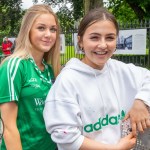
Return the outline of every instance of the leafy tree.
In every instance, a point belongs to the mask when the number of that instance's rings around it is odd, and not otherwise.
[[[128,4],[132,9],[135,13],[136,15],[139,19],[140,20],[146,19],[150,19],[150,0],[131,0],[133,1],[129,0],[126,0],[126,1]]]
[[[57,13],[59,18],[62,29],[68,30],[70,28],[74,28],[74,26],[78,26],[79,23],[78,23],[84,14],[86,13],[91,9],[95,7],[102,7],[103,5],[109,9],[116,17],[118,21],[123,22],[127,22],[135,20],[139,20],[150,19],[150,0],[107,0],[107,2],[102,2],[105,0],[44,0],[42,1],[49,4],[53,7],[59,6],[59,9]],[[70,7],[68,10],[67,3],[71,4],[70,5]],[[39,0],[32,0],[36,2]],[[62,7],[61,5],[62,3]]]
[[[48,4],[52,6],[52,7],[56,7],[57,6],[59,8],[57,12],[58,17],[60,21],[60,24],[63,29],[64,30],[73,29],[74,27],[74,23],[83,16],[83,0],[43,0],[43,2]],[[70,6],[70,8],[67,7],[67,4],[71,5]],[[36,1],[38,0],[34,0]]]
[[[73,15],[72,11],[71,11],[66,7],[61,7],[57,13],[57,15],[59,19],[60,25],[62,29],[64,32],[70,30],[68,29],[73,29],[74,27],[74,20],[75,22]]]
[[[99,7],[103,5],[103,0],[43,0],[43,2],[48,4],[52,6],[53,7],[59,7],[57,14],[60,21],[60,24],[63,30],[73,29],[75,27],[74,23],[75,24],[79,25],[78,24],[79,21],[85,13],[86,13],[91,9],[95,7]],[[37,0],[33,0],[34,3],[36,3],[39,1]],[[70,8],[67,7],[67,4],[70,4]]]
[[[83,0],[84,2],[84,10],[85,14],[91,9],[99,7],[103,7],[103,0]]]
[[[20,20],[22,17],[23,11],[22,13],[21,6],[22,1],[20,0],[1,0],[0,3],[0,32],[4,34],[5,33],[6,33],[5,37],[6,35],[13,36],[17,35],[19,26],[20,26]]]
[[[131,21],[137,19],[141,21],[141,20],[146,19],[150,19],[150,0],[131,0],[133,1],[129,0],[109,0],[107,4],[108,4],[108,9],[110,9],[115,16],[116,16],[118,20],[125,22],[126,21]]]

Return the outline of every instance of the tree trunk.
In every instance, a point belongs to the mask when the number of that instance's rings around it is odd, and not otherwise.
[[[103,7],[103,0],[84,0],[84,10],[85,14],[90,10],[94,8],[101,7]]]
[[[134,3],[130,0],[126,0],[126,1],[133,10],[139,19],[139,20],[143,20],[143,17],[146,16],[145,12],[144,11],[140,5],[140,3]]]

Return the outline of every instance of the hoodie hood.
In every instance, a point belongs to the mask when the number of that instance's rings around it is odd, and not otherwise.
[[[98,85],[99,81],[99,76],[104,75],[105,77],[105,74],[108,74],[109,77],[109,69],[106,68],[108,68],[107,63],[104,65],[103,69],[100,70],[92,68],[92,67],[84,63],[80,60],[76,58],[71,58],[73,59],[70,59],[63,70],[65,71],[67,69],[71,69],[81,73],[81,74],[85,74],[87,78],[88,76],[89,80],[93,78],[95,78],[96,82],[95,82],[96,84],[94,85],[96,85],[99,92],[100,98],[101,96],[101,101],[104,107],[103,108],[103,115],[107,114],[106,113],[106,109],[107,105],[106,106],[105,98],[103,98],[101,89],[99,83]]]
[[[71,69],[76,70],[82,73],[85,73],[89,75],[96,75],[96,76],[101,74],[105,72],[107,67],[107,64],[105,64],[104,68],[100,70],[92,68],[92,67],[84,63],[80,60],[76,58],[71,58],[67,63],[64,69],[63,70],[67,69]]]

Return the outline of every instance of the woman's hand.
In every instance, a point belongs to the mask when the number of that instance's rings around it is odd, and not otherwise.
[[[117,145],[116,150],[129,150],[135,147],[136,142],[136,138],[134,137],[132,133],[130,133],[130,134],[126,136],[123,138],[121,138]]]
[[[144,132],[144,130],[150,127],[150,115],[146,106],[142,100],[138,99],[137,98],[134,102],[133,106],[132,107],[128,113],[125,117],[124,120],[128,119],[129,117],[131,122],[132,132],[133,136],[136,136],[137,132],[137,131]]]

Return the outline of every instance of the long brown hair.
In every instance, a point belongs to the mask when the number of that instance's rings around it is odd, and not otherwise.
[[[116,29],[117,34],[118,36],[119,31],[119,27],[117,22],[113,14],[111,14],[107,9],[100,7],[102,8],[96,8],[89,11],[83,18],[79,26],[78,31],[78,37],[79,35],[81,40],[82,39],[85,32],[88,27],[94,23],[102,20],[107,20],[111,21],[114,25]]]

